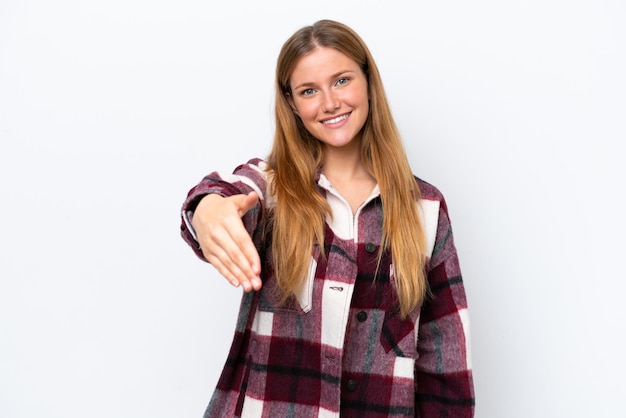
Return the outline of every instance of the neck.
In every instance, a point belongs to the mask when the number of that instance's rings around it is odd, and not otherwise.
[[[350,149],[342,148],[336,148],[326,147],[324,154],[324,158],[322,170],[327,177],[337,180],[350,181],[355,178],[361,177],[366,174],[369,176],[361,159],[360,151],[359,147],[352,146]]]
[[[324,162],[322,167],[322,171],[337,191],[344,197],[351,207],[353,215],[357,212],[358,208],[371,193],[376,184],[375,180],[372,176],[366,169],[360,157],[360,153],[349,153],[327,152],[324,156]]]

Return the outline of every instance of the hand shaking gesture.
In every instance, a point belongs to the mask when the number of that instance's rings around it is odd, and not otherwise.
[[[241,219],[243,215],[255,206],[258,200],[258,196],[254,191],[246,195],[242,194],[226,197],[214,194],[207,195],[200,201],[195,210],[192,221],[200,247],[205,258],[235,287],[242,286],[245,291],[257,290],[261,289],[260,270],[260,258],[253,242]]]

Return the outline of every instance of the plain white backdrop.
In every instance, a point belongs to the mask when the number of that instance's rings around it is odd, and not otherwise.
[[[357,30],[368,43],[376,59],[416,174],[439,187],[447,198],[470,304],[478,418],[626,417],[623,404],[626,371],[624,242],[626,206],[624,202],[626,119],[626,5],[622,0],[438,1],[249,1],[229,2],[142,0],[83,1],[1,0],[0,5],[0,365],[0,418],[184,418],[201,416],[221,370],[231,339],[241,290],[230,287],[210,266],[198,261],[179,237],[179,209],[187,190],[214,169],[229,171],[248,158],[267,154],[272,136],[273,70],[279,47],[293,31],[322,17],[343,21]]]

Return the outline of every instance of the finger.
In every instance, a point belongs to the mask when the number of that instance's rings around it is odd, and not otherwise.
[[[206,259],[235,287],[242,285],[245,291],[249,291],[252,289],[260,289],[260,279],[256,276],[250,273],[250,267],[245,258],[245,257],[231,241],[227,241],[228,244],[221,245],[215,242],[206,244],[206,250],[203,250]],[[228,248],[230,245],[232,248]]]
[[[231,285],[235,287],[240,286],[240,282],[236,275],[223,264],[218,256],[212,254],[208,254],[204,256],[208,262],[225,278],[226,278]]]
[[[247,281],[253,282],[253,288],[259,288],[260,282],[258,268],[249,261],[250,258],[256,259],[255,263],[258,267],[259,261],[259,256],[250,237],[238,218],[231,226],[227,224],[222,227],[211,230],[206,240],[201,247],[206,252],[205,257],[210,256],[215,256],[229,273],[239,282],[243,284]]]
[[[218,256],[214,255],[207,256],[207,259],[216,269],[221,275],[227,279],[232,286],[237,287],[241,286],[247,292],[254,288],[253,287],[252,283],[245,278],[246,276],[236,272],[232,270],[224,264]]]
[[[237,195],[236,205],[237,205],[240,217],[241,217],[251,209],[256,206],[259,199],[258,194],[253,191],[245,195]]]
[[[230,230],[235,232],[230,235],[237,244],[246,257],[256,277],[260,274],[260,260],[257,249],[242,223],[241,228],[242,229],[234,227]],[[235,201],[240,217],[256,206],[259,199],[258,194],[253,191],[245,195],[239,195]]]
[[[260,274],[260,258],[257,250],[250,236],[239,220],[239,224],[227,229],[235,246],[231,247],[226,243],[224,244],[228,254],[231,259],[246,275],[249,280],[260,282],[259,276]]]
[[[230,231],[230,238],[232,241],[233,246],[230,246],[228,243],[224,242],[224,248],[233,262],[237,264],[242,271],[251,279],[258,276],[260,273],[260,258],[255,245],[245,229],[242,231],[231,230]]]

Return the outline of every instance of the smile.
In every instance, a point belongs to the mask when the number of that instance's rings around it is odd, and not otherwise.
[[[337,123],[342,121],[346,119],[351,115],[349,113],[327,120],[320,122],[325,125]]]

